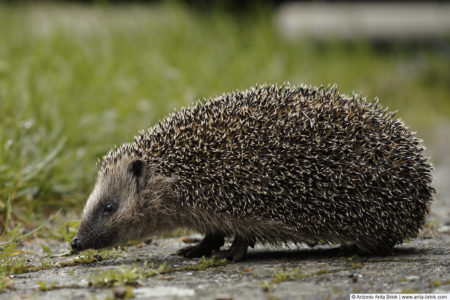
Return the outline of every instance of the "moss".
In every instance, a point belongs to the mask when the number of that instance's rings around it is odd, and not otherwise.
[[[10,231],[8,236],[9,240],[5,242],[0,242],[0,274],[8,275],[24,273],[35,267],[34,265],[27,265],[25,259],[17,257],[20,254],[24,252],[17,248],[18,242],[27,238],[33,234],[37,232],[43,228],[47,225],[49,221],[47,221],[37,228],[23,235],[23,229],[19,226],[14,229],[15,230]]]
[[[333,270],[321,269],[314,272],[307,273],[303,273],[301,269],[302,268],[296,268],[292,270],[287,272],[285,271],[275,272],[271,281],[272,284],[276,284],[285,281],[293,281],[309,277],[337,272],[344,270],[342,269],[335,269]]]
[[[433,220],[429,220],[424,226],[424,228],[431,229],[435,229],[439,228],[440,223],[438,222],[440,221],[436,220],[432,219]]]
[[[82,264],[89,264],[100,261],[104,259],[119,258],[122,254],[117,250],[103,250],[99,251],[90,249],[92,250],[86,250],[80,253],[80,255],[70,260],[57,263],[53,263],[50,259],[40,259],[40,267],[32,264],[27,264],[26,260],[22,258],[17,258],[12,254],[5,255],[4,252],[1,261],[2,263],[0,267],[0,274],[9,275],[19,274],[39,271],[44,270],[55,269],[63,267],[74,266]]]
[[[0,292],[4,290],[5,288],[9,288],[13,286],[13,282],[9,276],[4,274],[0,274]]]
[[[134,298],[134,296],[133,289],[130,287],[128,286],[124,288],[126,289],[125,294],[123,298],[124,299],[129,299]]]
[[[33,265],[27,265],[25,259],[21,258],[9,257],[4,259],[3,258],[0,268],[0,273],[6,274],[8,275],[25,273],[35,268],[35,266]]]
[[[77,233],[80,222],[79,220],[69,220],[64,222],[63,222],[54,227],[56,228],[55,229],[51,231],[53,235],[53,237],[59,240],[63,240],[69,243],[70,243],[73,238],[76,234]]]
[[[330,273],[330,270],[325,269],[321,269],[315,272],[315,275],[319,275],[326,274]]]
[[[267,281],[261,281],[259,282],[258,283],[258,284],[261,288],[263,292],[269,292],[273,287],[272,283]]]
[[[285,281],[291,281],[299,279],[310,276],[312,274],[306,274],[302,272],[301,268],[296,268],[289,272],[280,272],[274,273],[273,277],[274,278],[270,281],[275,284],[278,283]]]
[[[349,258],[350,261],[353,261],[359,259],[359,256],[355,254],[356,255],[354,255],[350,257]]]
[[[280,272],[273,275],[273,279],[270,281],[273,283],[279,283],[287,280],[291,280],[291,278],[290,274],[284,272]]]
[[[61,267],[73,266],[83,264],[89,264],[101,261],[105,259],[117,258],[122,256],[122,255],[119,250],[109,250],[105,249],[100,251],[96,250],[89,249],[82,252],[76,257],[68,261],[63,262],[59,262],[58,266]]]
[[[35,282],[38,286],[40,291],[46,291],[54,289],[58,282],[54,282],[48,283],[44,281],[37,281]]]
[[[97,271],[93,274],[89,276],[89,285],[100,287],[107,287],[125,285],[137,285],[138,281],[144,279],[146,274],[144,270],[136,267],[134,264],[130,267],[126,266],[122,266],[118,268],[100,272]]]
[[[7,275],[26,273],[45,269],[49,269],[57,267],[48,259],[46,260],[40,259],[41,266],[36,266],[32,264],[28,264],[24,258],[17,257],[21,254],[26,252],[17,248],[19,241],[27,239],[38,233],[44,228],[57,216],[60,211],[56,213],[38,227],[24,234],[22,226],[17,226],[8,233],[7,237],[9,240],[0,243],[0,278],[1,276],[0,290],[1,290],[12,285],[12,282]],[[51,249],[45,244],[41,242],[41,246],[45,253],[49,256],[51,255]],[[5,234],[1,238],[6,239]]]
[[[228,263],[226,259],[215,260],[214,256],[208,259],[202,257],[197,264],[177,267],[169,267],[166,262],[162,264],[156,269],[153,264],[149,267],[147,261],[144,263],[143,267],[137,267],[134,263],[131,267],[127,266],[122,266],[117,269],[109,270],[100,272],[96,272],[89,277],[89,284],[93,286],[100,287],[123,286],[132,286],[137,284],[145,278],[171,273],[185,271],[201,271],[210,268],[222,266]]]
[[[450,284],[450,280],[444,281],[443,282],[436,280],[432,280],[429,283],[429,285],[431,288],[440,287],[438,286]]]
[[[52,262],[50,261],[52,260],[46,259],[42,259],[40,260],[41,266],[39,268],[40,270],[47,269],[51,269],[53,266]]]
[[[349,264],[351,268],[355,269],[359,269],[363,268],[364,265],[360,262],[350,262]]]
[[[206,259],[204,256],[200,259],[198,264],[194,265],[183,266],[179,267],[180,271],[198,271],[203,270],[214,267],[223,266],[229,263],[226,258],[217,260],[216,260],[214,256],[210,257],[212,258]]]
[[[442,282],[440,281],[435,280],[431,280],[429,283],[429,286],[432,287],[438,287],[442,285]]]

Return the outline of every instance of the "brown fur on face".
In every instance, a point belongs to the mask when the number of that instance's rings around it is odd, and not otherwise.
[[[83,214],[80,228],[77,237],[81,245],[79,250],[89,248],[100,248],[125,243],[130,240],[139,239],[158,230],[172,227],[169,215],[173,213],[169,208],[170,204],[163,200],[170,199],[170,187],[172,180],[163,176],[159,176],[154,173],[151,166],[139,158],[132,156],[122,156],[112,169],[107,172],[100,172],[94,189],[87,201]],[[116,209],[110,214],[105,213],[105,206],[111,203]]]

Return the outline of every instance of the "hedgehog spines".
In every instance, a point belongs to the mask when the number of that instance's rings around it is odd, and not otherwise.
[[[204,233],[214,231],[244,236],[250,239],[277,244],[281,242],[329,241],[356,245],[367,251],[385,250],[409,237],[415,236],[424,222],[434,190],[431,186],[431,165],[423,156],[422,142],[413,135],[401,121],[393,119],[395,114],[380,106],[377,97],[368,103],[360,94],[340,95],[334,85],[314,88],[303,85],[295,88],[284,82],[280,87],[273,85],[256,86],[244,91],[236,91],[183,108],[179,112],[171,114],[149,130],[140,132],[132,144],[125,144],[107,154],[101,163],[101,171],[107,173],[122,156],[137,156],[153,164],[157,173],[177,179],[174,184],[178,205],[191,218],[195,228]],[[250,224],[238,220],[249,220]]]

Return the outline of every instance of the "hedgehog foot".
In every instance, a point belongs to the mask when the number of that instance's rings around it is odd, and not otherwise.
[[[189,258],[193,258],[205,256],[210,256],[213,251],[218,251],[224,243],[224,236],[215,234],[207,234],[204,239],[197,244],[193,246],[189,246],[181,249],[176,252],[177,255],[183,256]]]
[[[254,243],[249,244],[249,243],[238,236],[234,239],[234,240],[231,246],[228,250],[225,250],[217,252],[216,257],[219,258],[225,258],[234,262],[235,262],[239,261],[243,259],[247,253],[248,249],[248,246],[254,246]]]

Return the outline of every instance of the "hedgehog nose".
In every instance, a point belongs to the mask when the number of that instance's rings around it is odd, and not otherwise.
[[[76,251],[80,251],[81,249],[81,244],[78,238],[76,237],[72,239],[71,244],[72,249]]]

